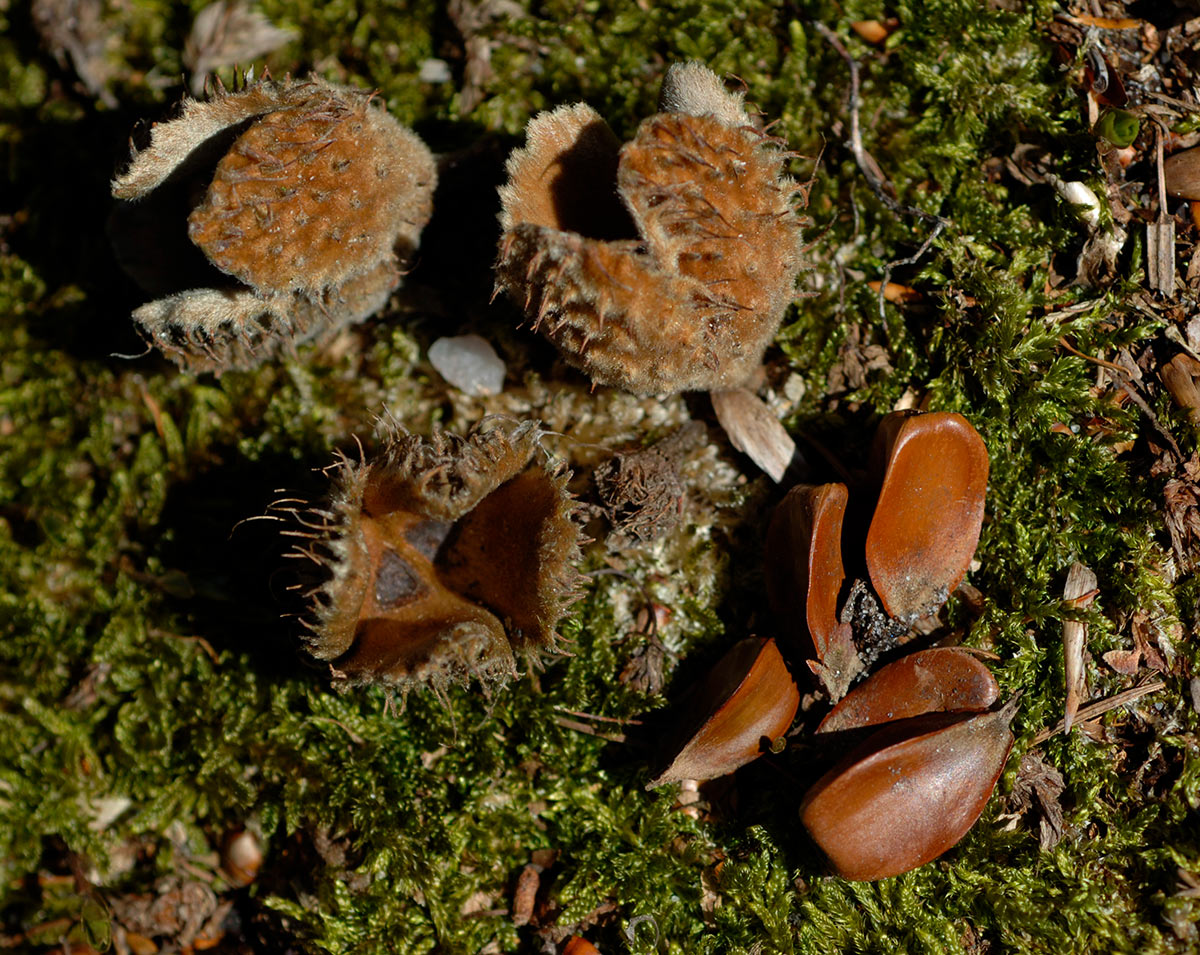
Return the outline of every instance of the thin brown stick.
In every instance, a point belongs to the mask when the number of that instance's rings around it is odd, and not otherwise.
[[[1139,685],[1079,709],[1072,724],[1077,725],[1119,707],[1165,688],[1165,681],[1155,680]],[[1033,739],[1032,746],[1037,746],[1054,736],[1065,731],[1065,720],[1060,720],[1054,727],[1041,730]]]
[[[1085,353],[1079,350],[1070,344],[1065,336],[1060,336],[1058,341],[1061,346],[1076,356],[1093,363],[1115,371],[1125,377],[1126,371],[1121,366],[1103,359],[1096,358]]]
[[[572,710],[561,707],[555,707],[556,710],[569,716],[573,716],[591,720],[614,723],[622,725],[643,725],[643,721],[637,719],[609,717],[585,712]]]
[[[622,734],[607,734],[599,732],[588,724],[556,715],[553,720],[560,726],[615,743],[626,743],[626,736]]]
[[[892,270],[897,267],[916,264],[925,254],[942,231],[952,224],[950,220],[915,207],[902,204],[893,194],[879,165],[862,145],[860,115],[860,66],[836,34],[821,22],[814,22],[813,26],[846,62],[850,72],[850,87],[848,99],[849,129],[849,146],[859,168],[876,195],[888,209],[898,214],[914,216],[933,224],[933,229],[913,255],[887,263],[884,267],[877,301],[880,320],[885,319],[884,292],[890,280]]]

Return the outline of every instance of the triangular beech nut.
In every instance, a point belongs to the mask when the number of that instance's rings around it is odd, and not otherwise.
[[[870,580],[889,615],[909,625],[939,608],[965,575],[978,541],[982,523],[988,475],[988,453],[974,426],[958,413],[895,413],[886,416],[877,431],[873,453],[875,473],[883,472],[882,485],[866,539],[866,560]]]
[[[766,577],[768,597],[785,638],[803,657],[811,659],[809,666],[836,700],[842,696],[861,668],[849,626],[839,622],[838,604],[845,577],[841,554],[842,525],[849,495],[845,484],[833,483],[818,486],[800,485],[790,490],[775,510],[766,538]]]
[[[647,789],[686,779],[707,780],[730,773],[755,759],[790,727],[799,705],[800,695],[774,640],[751,637],[739,642],[724,656],[691,698],[690,712],[684,723],[683,742],[665,769],[647,785]]]
[[[801,802],[800,819],[838,876],[853,880],[876,880],[900,874],[929,862],[956,844],[979,818],[1005,765],[1014,738],[1009,725],[1016,708],[1015,699],[1001,710],[976,715],[932,714],[889,724],[874,733],[814,785]]]
[[[935,648],[910,654],[883,667],[848,694],[826,717],[817,729],[821,733],[853,730],[930,713],[947,712],[983,712],[991,707],[999,695],[998,685],[986,665],[970,652],[959,648]]]

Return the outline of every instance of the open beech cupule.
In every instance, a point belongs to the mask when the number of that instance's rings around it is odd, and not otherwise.
[[[133,319],[144,337],[185,370],[218,372],[247,368],[305,341],[330,338],[345,326],[378,312],[395,289],[431,215],[437,168],[425,143],[386,112],[369,91],[330,84],[318,78],[275,82],[265,77],[237,91],[219,92],[207,101],[184,100],[179,117],[152,126],[149,146],[134,153],[128,169],[111,183],[116,202],[109,230],[120,264],[155,300],[134,310]]]
[[[566,486],[569,472],[532,462],[542,433],[534,422],[461,436],[438,430],[428,440],[396,427],[375,459],[361,465],[345,459],[336,466],[328,505],[297,513],[304,525],[291,533],[303,540],[294,553],[307,561],[316,578],[307,588],[307,645],[313,657],[330,662],[333,679],[347,684],[380,683],[405,689],[422,683],[438,688],[475,677],[487,684],[505,680],[516,672],[515,654],[556,648],[556,625],[578,595],[579,528]]]
[[[584,103],[536,115],[527,126],[527,145],[508,158],[508,183],[500,188],[502,237],[496,271],[496,288],[507,291],[570,362],[596,382],[643,394],[736,388],[752,377],[794,296],[795,279],[801,267],[802,238],[796,195],[804,191],[782,171],[788,155],[778,140],[763,133],[746,113],[740,93],[731,93],[708,67],[692,62],[671,66],[663,82],[658,113],[641,123],[633,140],[622,146],[602,118]]]

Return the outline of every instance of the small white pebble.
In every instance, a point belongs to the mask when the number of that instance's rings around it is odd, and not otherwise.
[[[439,84],[449,82],[452,77],[450,67],[445,60],[433,58],[425,59],[420,65],[419,74],[419,80],[426,83]]]
[[[804,380],[799,374],[791,373],[784,384],[784,395],[793,405],[799,403],[806,393],[807,388]]]
[[[435,369],[452,385],[472,396],[496,395],[504,388],[505,365],[490,344],[478,335],[468,335],[440,338],[430,346],[428,356]]]

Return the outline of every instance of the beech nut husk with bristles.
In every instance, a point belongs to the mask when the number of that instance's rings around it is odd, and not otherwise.
[[[707,780],[730,773],[756,759],[789,729],[799,706],[801,696],[773,639],[750,637],[739,642],[725,655],[694,693],[683,723],[682,743],[678,745],[664,770],[647,785],[647,789],[686,779]]]
[[[109,229],[121,264],[155,299],[132,313],[143,336],[186,370],[218,372],[249,367],[307,340],[326,338],[379,310],[394,290],[431,214],[436,171],[432,155],[419,138],[389,115],[368,91],[339,86],[314,78],[275,82],[266,77],[233,92],[219,91],[207,101],[185,100],[177,118],[152,126],[149,147],[135,152],[128,169],[111,183],[117,201]]]
[[[597,382],[641,394],[736,388],[752,377],[792,298],[803,251],[796,193],[804,191],[782,172],[787,153],[752,123],[738,94],[727,92],[718,77],[698,62],[672,65],[663,83],[659,112],[642,123],[632,141],[622,146],[598,113],[581,103],[537,115],[527,126],[527,144],[507,160],[508,182],[500,189],[502,237],[496,271],[497,288],[507,291],[570,362]]]
[[[1016,708],[1015,699],[999,711],[973,714],[934,713],[884,724],[820,779],[806,794],[800,806],[800,819],[838,876],[853,880],[874,880],[901,874],[929,862],[959,842],[980,816],[1002,771],[1014,740],[1009,725]]]
[[[579,531],[564,469],[532,462],[542,433],[536,423],[528,422],[461,437],[440,430],[427,439],[395,427],[377,457],[364,465],[345,460],[336,466],[329,504],[296,514],[303,526],[292,533],[302,540],[296,551],[318,575],[308,590],[307,646],[312,656],[329,662],[334,680],[347,684],[380,683],[405,689],[421,683],[440,688],[476,677],[486,685],[505,680],[515,672],[516,656],[556,648],[556,626],[578,594]]]

